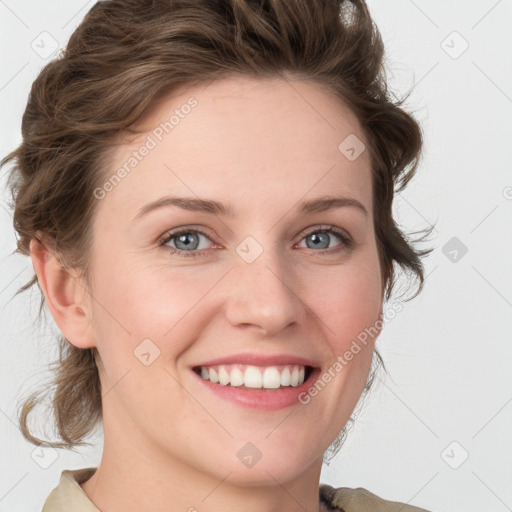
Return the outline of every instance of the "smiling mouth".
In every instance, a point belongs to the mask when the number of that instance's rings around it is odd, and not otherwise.
[[[277,390],[292,387],[296,387],[301,385],[310,378],[314,370],[313,366],[296,365],[298,364],[267,366],[258,366],[239,364],[220,364],[222,365],[202,366],[193,367],[193,371],[203,379],[216,384],[250,390]]]

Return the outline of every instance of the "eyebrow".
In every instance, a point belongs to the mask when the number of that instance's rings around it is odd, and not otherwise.
[[[231,205],[225,205],[219,201],[186,197],[167,196],[156,200],[143,206],[134,218],[134,221],[146,215],[150,212],[164,207],[175,206],[185,210],[223,216],[234,217],[234,211]],[[368,212],[364,205],[356,199],[344,197],[335,197],[327,196],[301,202],[298,206],[298,210],[299,214],[304,215],[321,212],[336,208],[347,207],[353,207],[359,210],[366,216],[368,216]]]

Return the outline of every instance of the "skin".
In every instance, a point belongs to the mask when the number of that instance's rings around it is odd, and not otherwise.
[[[376,338],[370,339],[358,354],[307,404],[271,411],[244,408],[213,395],[189,369],[199,362],[237,353],[294,354],[315,360],[325,372],[365,329],[374,325],[382,311],[383,290],[373,223],[371,167],[368,149],[352,162],[337,147],[351,133],[367,144],[358,119],[341,100],[317,84],[291,79],[258,80],[238,77],[181,90],[163,98],[140,123],[148,132],[112,150],[105,180],[121,167],[151,131],[194,96],[199,104],[118,184],[99,201],[93,223],[90,293],[77,270],[64,270],[51,250],[33,239],[31,246],[32,261],[52,316],[69,342],[80,348],[97,347],[103,398],[104,453],[97,472],[80,486],[93,503],[104,512],[152,510],[265,511],[319,510],[318,490],[323,454],[352,414],[366,382]],[[232,206],[234,217],[187,211],[174,206],[160,208],[135,221],[136,214],[145,204],[169,194],[213,199]],[[208,236],[192,237],[202,255],[195,258],[171,254],[170,249],[184,248],[175,238],[163,246],[157,241],[172,229],[191,226],[204,230]],[[300,216],[296,209],[299,202],[328,195],[357,199],[367,210],[366,217],[358,208],[344,207]],[[356,242],[350,249],[334,233],[320,249],[306,243],[326,225],[340,228]],[[252,236],[264,252],[249,265],[235,250],[247,236]],[[134,356],[134,350],[148,337],[161,352],[148,367]],[[263,454],[250,469],[235,454],[249,441]],[[320,254],[326,248],[341,251]]]

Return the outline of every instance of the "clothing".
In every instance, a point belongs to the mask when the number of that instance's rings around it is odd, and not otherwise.
[[[381,498],[363,488],[334,488],[325,484],[320,484],[319,491],[320,512],[336,511],[341,512],[428,512],[427,510],[397,502],[388,501]],[[62,471],[59,484],[53,489],[43,505],[42,512],[99,512],[98,508],[91,502],[79,484],[86,481],[93,475],[97,468],[82,468],[84,469]]]

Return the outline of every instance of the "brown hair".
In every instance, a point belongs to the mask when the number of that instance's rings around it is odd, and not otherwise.
[[[423,140],[419,125],[388,90],[383,63],[383,42],[363,0],[105,0],[96,3],[73,33],[64,51],[46,65],[33,83],[22,121],[22,143],[1,161],[0,166],[12,161],[9,183],[14,201],[14,227],[19,235],[16,251],[28,256],[30,240],[39,237],[56,250],[64,265],[81,270],[87,281],[91,241],[91,227],[97,201],[93,193],[105,174],[105,155],[120,133],[136,133],[135,124],[162,95],[181,87],[237,75],[259,78],[284,78],[285,74],[329,88],[355,112],[367,138],[372,163],[375,230],[387,301],[395,284],[395,265],[418,279],[417,295],[425,282],[421,258],[433,249],[417,251],[392,218],[393,194],[406,186],[417,167]],[[52,409],[61,442],[48,442],[51,446],[72,448],[86,443],[82,441],[102,418],[101,390],[94,349],[78,349],[59,336],[60,357],[56,364]],[[40,401],[40,392],[35,392],[23,403],[18,416],[22,435],[36,445],[43,441],[30,433],[27,416]],[[375,373],[373,364],[363,394],[370,389]],[[26,290],[38,281],[36,275],[16,293]],[[375,349],[373,362],[384,367],[379,353]],[[346,432],[345,427],[336,444],[340,446]],[[41,294],[41,312],[45,297]]]

